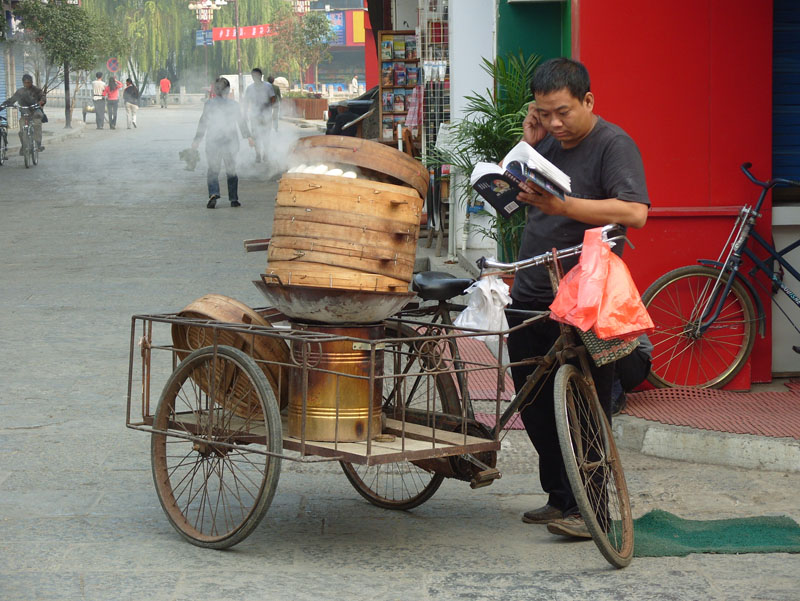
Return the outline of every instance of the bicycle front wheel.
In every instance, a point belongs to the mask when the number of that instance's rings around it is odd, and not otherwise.
[[[554,384],[555,417],[560,446],[568,479],[582,517],[596,545],[605,558],[618,569],[629,565],[633,557],[634,538],[633,523],[627,486],[620,459],[609,422],[600,404],[593,386],[574,365],[563,365],[556,374]]]
[[[7,156],[7,136],[3,130],[0,134],[0,166],[4,164]]]
[[[23,153],[24,163],[25,167],[28,168],[32,165],[31,150],[30,146],[31,145],[27,144],[23,149]]]
[[[38,165],[38,160],[39,154],[38,147],[35,142],[31,142],[30,149],[31,147],[31,160],[33,165]]]
[[[383,380],[383,407],[388,416],[396,416],[401,408],[439,411],[455,415],[461,415],[461,406],[455,383],[451,374],[446,372],[433,374],[426,373],[427,369],[437,364],[436,350],[409,340],[400,342],[390,354],[391,358],[385,365],[386,375],[396,374],[398,378],[387,378]],[[372,504],[385,509],[406,510],[419,506],[432,497],[444,480],[444,476],[431,470],[433,465],[429,462],[402,462],[388,463],[371,466],[340,462],[346,477],[359,494]],[[413,338],[419,336],[418,332],[407,325],[387,323],[385,334],[387,338]]]
[[[741,370],[752,350],[756,334],[756,317],[753,303],[745,287],[735,279],[727,296],[716,303],[721,309],[719,316],[703,334],[697,334],[696,326],[717,285],[724,286],[728,279],[717,269],[699,265],[679,268],[669,272],[654,282],[643,294],[642,299],[655,325],[654,333],[650,335],[654,347],[651,371],[647,379],[658,388],[675,387],[719,388],[725,385]]]

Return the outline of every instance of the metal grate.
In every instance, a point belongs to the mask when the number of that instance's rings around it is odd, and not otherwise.
[[[718,390],[686,388],[656,389],[627,394],[627,406],[624,413],[636,417],[665,424],[685,426],[713,431],[774,437],[786,437],[800,439],[800,392],[795,385],[790,391],[734,392]]]

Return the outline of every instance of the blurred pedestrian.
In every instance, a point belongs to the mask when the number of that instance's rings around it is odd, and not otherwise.
[[[255,68],[250,72],[253,83],[249,85],[245,93],[245,105],[251,134],[255,140],[256,163],[266,160],[266,152],[272,115],[272,108],[276,101],[276,96],[273,86],[269,83],[262,80],[263,74],[260,68]]]
[[[282,100],[281,94],[280,87],[274,83],[275,79],[271,74],[267,80],[270,85],[272,85],[276,98],[275,102],[272,106],[272,122],[274,131],[278,131],[278,125],[280,117],[280,107]]]
[[[354,95],[358,95],[358,79],[356,74],[355,73],[350,83],[350,93]]]
[[[224,162],[227,179],[228,196],[232,207],[241,207],[238,197],[238,177],[236,169],[236,159],[239,148],[239,134],[249,140],[250,146],[255,144],[249,133],[238,102],[228,98],[230,84],[227,79],[219,77],[214,84],[215,96],[206,102],[203,111],[191,149],[197,150],[204,137],[207,163],[207,185],[209,197],[207,208],[214,209],[220,196],[219,175],[221,166]]]
[[[92,84],[92,95],[96,118],[96,125],[97,129],[103,129],[105,114],[105,98],[103,93],[105,89],[106,85],[102,78],[102,73],[98,71],[96,74],[96,79]]]
[[[168,102],[168,95],[171,89],[171,81],[165,76],[159,81],[160,94],[160,98],[161,108],[167,108]]]
[[[123,98],[125,105],[127,124],[127,128],[130,129],[132,125],[135,129],[137,127],[136,120],[138,109],[139,95],[139,91],[130,78],[126,78],[126,86],[123,94]]]
[[[117,118],[120,90],[123,86],[122,82],[118,81],[114,75],[110,75],[105,89],[104,87],[103,95],[106,100],[106,106],[108,113],[108,120],[110,129],[115,129]]]

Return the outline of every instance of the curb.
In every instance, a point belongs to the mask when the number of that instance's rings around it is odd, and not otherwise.
[[[736,434],[663,424],[625,415],[614,416],[612,427],[617,443],[621,448],[636,451],[643,454],[667,459],[750,469],[800,473],[800,441],[790,438],[776,438],[745,434]]]
[[[56,120],[49,121],[59,128],[52,130],[45,129],[43,133],[43,138],[42,143],[46,146],[59,143],[64,140],[82,135],[85,126],[81,119],[73,119],[73,125],[71,129],[64,128],[64,121]],[[17,134],[19,128],[9,129],[8,136],[8,152],[18,152],[20,148],[19,138]]]

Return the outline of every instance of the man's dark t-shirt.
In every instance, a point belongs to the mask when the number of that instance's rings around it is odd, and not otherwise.
[[[641,156],[635,143],[621,128],[598,117],[596,124],[590,133],[574,148],[564,149],[558,140],[549,135],[536,145],[536,150],[571,177],[572,197],[598,200],[612,198],[650,205]],[[585,230],[598,226],[583,223],[564,216],[548,215],[530,207],[519,256],[520,260],[548,252],[554,248],[561,249],[582,243]],[[554,297],[546,267],[533,267],[517,271],[511,297],[517,301],[551,302]],[[561,261],[565,272],[577,264],[578,256]],[[622,245],[618,243],[613,250],[621,256]]]

